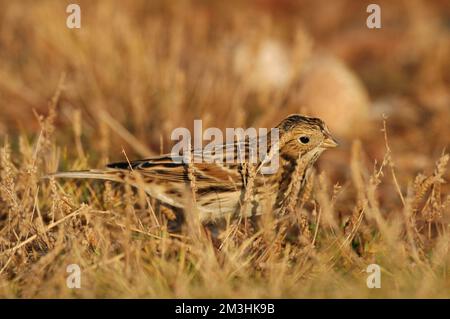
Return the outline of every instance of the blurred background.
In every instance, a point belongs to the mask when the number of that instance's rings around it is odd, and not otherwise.
[[[77,1],[81,8],[81,29],[66,28],[66,7],[72,1],[2,1],[0,12],[0,135],[12,137],[22,135],[35,139],[40,130],[37,114],[47,115],[49,102],[63,77],[62,91],[57,107],[56,143],[68,161],[83,160],[89,167],[100,167],[110,160],[123,160],[122,147],[131,159],[167,152],[171,149],[170,132],[177,127],[193,127],[193,119],[202,119],[204,127],[272,127],[289,114],[300,113],[321,117],[341,143],[341,147],[322,156],[319,166],[330,173],[337,182],[348,175],[348,161],[352,141],[359,139],[367,158],[368,167],[372,167],[375,160],[381,161],[386,150],[383,131],[383,113],[387,118],[389,143],[400,171],[399,177],[404,183],[421,170],[431,169],[450,141],[450,2],[445,0],[427,1],[380,1],[382,29],[368,29],[366,7],[373,1],[300,1],[278,0],[236,1],[112,1]],[[393,191],[387,186],[386,195]]]
[[[185,1],[133,0],[73,1],[81,7],[81,29],[69,29],[66,25],[68,0],[0,0],[0,296],[13,297],[214,297],[276,298],[285,297],[447,297],[450,290],[449,224],[450,217],[450,174],[447,169],[450,140],[450,0],[375,1],[381,8],[381,29],[369,29],[366,23],[370,1],[326,0]],[[292,112],[323,118],[341,146],[321,155],[316,171],[307,183],[293,221],[299,235],[292,235],[283,221],[275,228],[266,221],[261,232],[247,228],[247,222],[226,225],[223,250],[213,248],[211,240],[190,217],[179,235],[167,232],[166,221],[172,216],[126,185],[122,188],[110,184],[39,179],[49,172],[103,167],[108,162],[129,159],[143,158],[172,150],[171,131],[181,126],[192,129],[194,119],[203,119],[203,127],[273,127]],[[367,289],[365,268],[374,262],[382,266],[384,289]],[[67,264],[79,264],[83,270],[82,289],[66,289]]]

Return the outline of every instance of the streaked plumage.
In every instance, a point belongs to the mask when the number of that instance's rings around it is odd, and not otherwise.
[[[106,169],[72,172],[54,173],[53,177],[82,178],[89,178],[122,182],[128,182],[137,187],[143,187],[148,194],[162,202],[182,209],[186,204],[186,191],[194,185],[196,204],[201,220],[206,220],[233,213],[241,213],[245,216],[256,215],[272,210],[278,211],[287,208],[289,198],[297,198],[299,192],[305,183],[307,175],[315,161],[325,149],[337,146],[322,120],[298,115],[291,115],[282,121],[277,127],[279,131],[279,144],[271,145],[268,137],[269,150],[275,147],[279,147],[279,168],[274,174],[266,175],[261,174],[260,169],[263,164],[260,160],[253,164],[248,162],[249,141],[236,143],[230,149],[230,145],[219,146],[223,149],[222,159],[232,150],[236,158],[236,150],[240,147],[245,149],[246,159],[245,163],[227,163],[211,154],[208,162],[195,163],[196,152],[192,152],[193,157],[191,163],[183,163],[181,159],[177,161],[169,154],[137,161],[114,163],[108,165]]]

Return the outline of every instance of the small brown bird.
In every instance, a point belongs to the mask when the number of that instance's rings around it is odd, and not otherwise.
[[[173,207],[182,208],[186,205],[186,190],[190,188],[193,192],[197,209],[201,220],[205,221],[228,214],[239,213],[245,216],[258,215],[269,211],[282,212],[293,208],[304,185],[311,167],[325,149],[337,147],[337,143],[321,119],[298,115],[291,115],[283,120],[277,127],[279,135],[278,142],[272,145],[270,136],[274,131],[269,132],[267,136],[267,158],[255,162],[249,160],[251,141],[221,145],[220,160],[216,156],[210,161],[206,161],[203,153],[203,161],[198,163],[193,160],[187,163],[177,159],[182,155],[167,154],[142,160],[109,164],[106,169],[55,173],[50,176],[68,178],[88,178],[130,183],[134,186],[141,187],[152,197]],[[272,174],[263,174],[261,169],[269,156],[279,156],[278,169]],[[226,162],[225,158],[232,151],[235,160],[239,151],[245,149],[245,161]],[[192,158],[198,155],[193,151]]]

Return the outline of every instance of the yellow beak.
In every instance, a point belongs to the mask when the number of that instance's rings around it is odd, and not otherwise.
[[[324,140],[322,144],[322,147],[327,148],[334,148],[338,146],[339,145],[337,141],[330,135],[328,135]]]

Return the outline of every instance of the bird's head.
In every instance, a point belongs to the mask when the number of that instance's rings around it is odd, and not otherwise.
[[[295,114],[287,117],[277,126],[281,143],[280,153],[296,159],[300,155],[306,154],[310,152],[315,152],[320,153],[326,149],[335,147],[339,144],[332,136],[324,122],[320,119]]]

